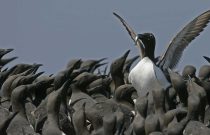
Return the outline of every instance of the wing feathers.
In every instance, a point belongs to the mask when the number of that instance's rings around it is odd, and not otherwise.
[[[113,12],[113,13],[121,22],[126,29],[133,41],[136,42],[135,39],[137,35],[132,28],[128,25],[124,19],[117,14]],[[143,48],[141,43],[138,39],[137,44],[139,48],[140,46],[140,53],[141,59],[143,57],[144,53],[144,48]]]
[[[199,34],[200,36],[200,32],[202,32],[207,25],[210,19],[210,10],[208,11],[207,11],[197,17],[183,28],[172,40],[169,44],[169,45],[166,51],[162,56],[158,64],[163,70],[167,70],[167,68],[174,68],[178,63],[181,57],[184,50],[192,40],[194,40]]]
[[[113,13],[122,23],[125,27],[129,34],[135,43],[135,39],[136,35],[133,29],[126,23],[124,19],[122,19],[119,15],[114,12]]]

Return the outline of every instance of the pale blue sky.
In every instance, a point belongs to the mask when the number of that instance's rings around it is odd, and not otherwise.
[[[125,30],[116,18],[112,15],[112,11],[116,12],[124,18],[138,33],[147,32],[151,32],[155,34],[157,42],[156,55],[161,55],[164,51],[166,46],[172,37],[187,23],[203,12],[210,9],[210,0],[178,0],[174,1],[164,0],[102,0],[30,0],[0,0],[0,45],[4,48],[13,48],[16,50],[7,56],[18,56],[19,58],[10,64],[12,65],[18,63],[41,63],[45,65],[40,69],[49,73],[55,73],[64,68],[68,60],[75,58],[90,59],[98,59],[104,57],[108,57],[108,62],[122,55],[126,50],[131,49],[130,57],[138,54],[138,51],[135,47],[133,42]],[[208,26],[202,34],[197,38],[190,45],[185,51],[177,70],[182,69],[184,65],[189,64],[195,65],[199,67],[203,64],[207,64],[202,57],[204,55],[210,56],[210,26]]]

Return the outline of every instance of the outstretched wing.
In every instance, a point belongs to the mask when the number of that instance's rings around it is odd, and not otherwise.
[[[203,30],[207,25],[210,19],[210,10],[208,10],[197,17],[183,28],[172,40],[169,45],[166,51],[161,57],[159,63],[158,61],[159,68],[160,66],[163,70],[167,70],[167,68],[174,68],[178,63],[181,57],[184,50],[192,40],[196,38]]]
[[[128,25],[124,19],[114,12],[112,13],[119,19],[126,29],[128,33],[134,42],[135,42],[135,39],[137,35],[132,28]],[[140,48],[141,52],[141,59],[142,57],[142,56],[144,52],[143,53],[144,48],[142,46],[140,41],[138,39],[137,43]]]
[[[134,42],[135,42],[136,34],[132,28],[126,23],[124,19],[122,19],[119,15],[114,12],[113,13],[121,22],[125,27],[131,37]]]

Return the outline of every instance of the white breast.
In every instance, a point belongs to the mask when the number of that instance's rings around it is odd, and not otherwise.
[[[137,90],[139,97],[140,95],[142,96],[146,94],[148,92],[152,90],[157,87],[161,87],[165,89],[171,84],[167,81],[167,80],[161,69],[160,69],[147,57],[145,57],[130,71],[129,76],[129,81],[132,83],[133,87]]]

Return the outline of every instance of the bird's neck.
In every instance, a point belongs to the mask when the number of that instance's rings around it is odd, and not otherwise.
[[[123,75],[122,77],[120,76],[116,76],[112,78],[114,79],[113,80],[115,85],[115,89],[116,89],[120,86],[124,84]]]
[[[21,103],[23,104],[17,102],[12,104],[12,108],[13,112],[19,112],[19,114],[23,115],[21,116],[26,116],[25,103]]]
[[[83,87],[80,87],[75,84],[72,84],[71,87],[72,93],[80,93],[84,91],[85,91],[87,90]]]
[[[56,126],[59,126],[59,122],[58,115],[53,113],[51,113],[47,115],[48,117],[48,121],[52,124]]]
[[[144,57],[148,57],[150,59],[154,62],[155,58],[154,55],[155,49],[153,48],[146,48],[145,50]]]

